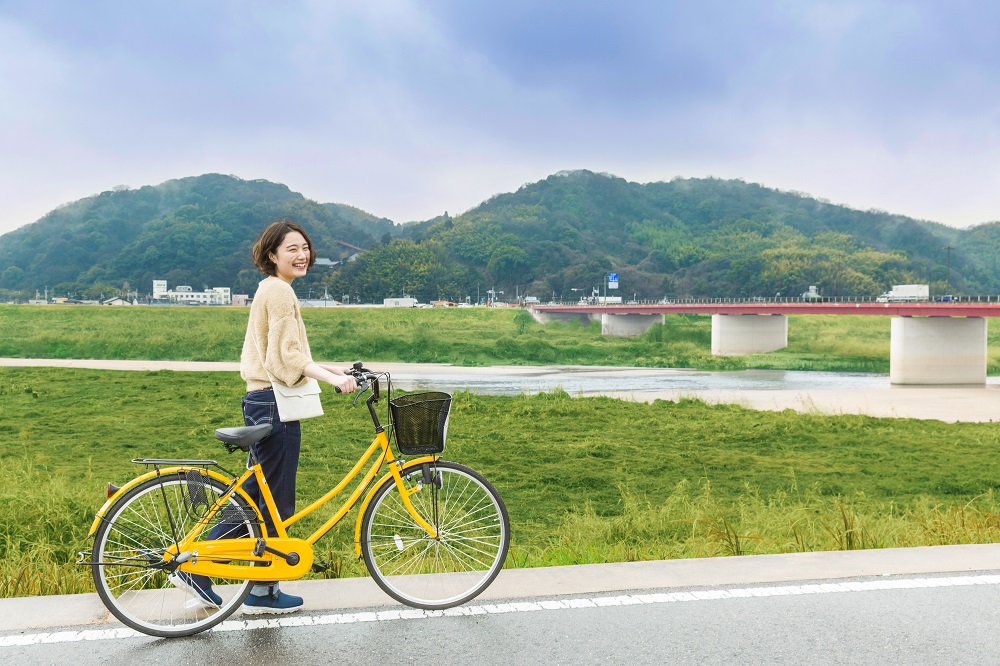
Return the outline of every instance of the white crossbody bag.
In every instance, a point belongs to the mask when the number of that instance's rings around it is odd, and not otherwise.
[[[295,387],[288,386],[278,381],[268,372],[255,334],[251,333],[263,367],[273,387],[275,400],[280,420],[286,423],[316,417],[324,415],[320,397],[321,390],[318,381],[312,378],[308,378],[306,383]]]

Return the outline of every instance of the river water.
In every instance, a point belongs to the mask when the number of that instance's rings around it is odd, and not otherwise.
[[[983,386],[892,386],[887,374],[757,370],[718,372],[676,369],[568,366],[544,366],[458,367],[442,364],[370,363],[371,370],[390,372],[396,388],[404,390],[468,391],[498,395],[529,394],[560,389],[573,396],[606,395],[644,401],[695,398],[712,403],[732,403],[759,410],[791,410],[835,414],[864,414],[872,416],[983,422],[1000,420],[1000,377],[990,377]],[[0,358],[0,366],[40,366],[140,371],[169,370],[184,372],[239,372],[239,363],[227,362],[137,361]]]
[[[464,367],[442,364],[368,363],[371,370],[391,372],[394,385],[402,390],[467,390],[486,394],[511,395],[549,391],[561,389],[572,395],[614,392],[671,392],[695,393],[727,391],[744,392],[777,391],[887,391],[893,388],[887,374],[813,371],[751,370],[722,372],[681,369],[604,366],[510,366]],[[39,366],[148,371],[154,370],[239,372],[239,363],[223,362],[0,358],[0,366]],[[1000,388],[1000,377],[988,377],[986,383],[987,388]]]
[[[890,388],[889,376],[885,374],[818,372],[771,370],[749,370],[733,372],[711,372],[688,370],[632,368],[567,368],[563,367],[518,372],[517,368],[507,368],[501,374],[484,368],[482,373],[470,374],[466,371],[450,373],[445,369],[432,375],[421,376],[405,372],[393,374],[393,381],[401,389],[442,390],[446,391],[465,390],[494,395],[511,395],[542,392],[561,389],[570,394],[591,394],[611,390],[625,392],[671,392],[801,390],[871,390]]]
[[[393,368],[378,368],[391,371],[395,387],[405,390],[428,390],[452,392],[466,390],[484,394],[505,395],[530,394],[561,389],[572,396],[607,395],[626,399],[647,401],[692,398],[711,403],[728,403],[759,410],[814,412],[829,414],[862,414],[872,416],[979,422],[1000,420],[1000,377],[990,377],[984,386],[892,386],[888,374],[758,370],[731,372],[636,368],[535,367],[471,368],[401,364]]]

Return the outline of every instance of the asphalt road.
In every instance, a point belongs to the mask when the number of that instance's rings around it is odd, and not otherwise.
[[[247,618],[238,613],[211,631],[190,638],[163,640],[140,635],[113,620],[94,594],[0,600],[0,657],[12,664],[115,664],[158,663],[213,664],[369,664],[433,662],[437,664],[608,663],[624,660],[634,663],[997,663],[997,658],[1000,544],[986,544],[714,558],[505,570],[476,601],[437,614],[406,608],[386,597],[369,578],[288,582],[283,587],[305,598],[306,611],[269,619]]]
[[[168,663],[228,665],[433,663],[438,664],[606,664],[619,662],[641,664],[803,664],[996,664],[1000,639],[997,629],[1000,576],[993,573],[955,576],[885,577],[791,583],[777,586],[706,587],[665,590],[634,590],[626,594],[527,598],[496,604],[473,604],[446,614],[396,610],[288,616],[275,620],[233,620],[218,630],[190,638],[165,640],[139,636],[86,640],[53,634],[53,642],[0,648],[18,666],[33,664],[113,664]]]

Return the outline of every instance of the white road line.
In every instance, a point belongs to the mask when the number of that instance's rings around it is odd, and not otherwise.
[[[446,617],[562,610],[644,604],[710,601],[745,598],[809,594],[826,594],[976,585],[1000,585],[1000,574],[923,578],[901,578],[833,583],[756,587],[612,596],[463,606],[441,611],[402,609],[368,612],[294,616],[263,619],[227,620],[210,630],[218,632],[246,631],[264,628],[282,628],[367,622],[388,622]],[[0,647],[7,647],[144,637],[145,635],[127,628],[108,628],[0,636]]]

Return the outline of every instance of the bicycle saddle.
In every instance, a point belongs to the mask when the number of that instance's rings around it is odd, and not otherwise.
[[[260,425],[230,428],[220,428],[215,431],[215,438],[225,443],[236,447],[244,451],[248,451],[252,445],[260,441],[270,434],[272,427],[270,423],[259,424]]]

